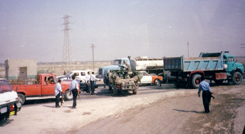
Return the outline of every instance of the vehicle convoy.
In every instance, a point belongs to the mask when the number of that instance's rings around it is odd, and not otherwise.
[[[109,90],[112,90],[114,95],[117,95],[119,91],[125,90],[134,92],[133,93],[133,94],[137,94],[137,90],[139,86],[139,83],[143,76],[141,72],[133,71],[128,71],[124,70],[120,69],[122,70],[115,70],[109,73]]]
[[[100,78],[104,78],[110,70],[120,70],[121,65],[122,66],[126,66],[124,61],[125,61],[130,65],[132,70],[135,71],[145,71],[149,73],[150,74],[157,74],[163,73],[163,65],[162,58],[152,58],[142,57],[138,57],[134,59],[130,59],[130,55],[129,58],[119,58],[115,59],[112,63],[112,65],[108,66],[100,67],[98,70],[98,75]]]
[[[55,90],[54,92],[55,85],[57,82],[57,78],[52,74],[38,74],[36,78],[31,81],[26,81],[28,80],[22,81],[18,81],[10,80],[10,82],[9,82],[12,88],[18,93],[19,99],[22,104],[24,104],[26,99],[31,99],[31,97],[50,97],[55,96]],[[72,94],[69,94],[69,87],[70,81],[62,81],[61,84],[62,90],[64,94],[65,99],[69,100],[72,99]],[[47,80],[51,79],[51,83]]]
[[[220,51],[222,52],[210,53],[200,53],[200,56],[198,57],[184,58],[184,56],[178,57],[165,57],[163,58],[164,64],[164,70],[166,71],[170,71],[171,73],[171,77],[170,75],[169,81],[173,81],[176,87],[184,87],[187,85],[191,88],[198,88],[200,83],[199,79],[200,77],[204,77],[206,79],[215,81],[216,84],[221,84],[224,82],[223,81],[227,80],[229,84],[232,84],[237,85],[241,83],[243,78],[242,74],[244,73],[244,68],[242,64],[235,61],[233,56],[227,53],[230,53],[227,51]]]
[[[17,112],[20,111],[21,107],[21,103],[19,101],[17,93],[13,90],[8,82],[5,78],[0,78],[0,120],[9,118],[9,116],[13,115],[17,115]]]

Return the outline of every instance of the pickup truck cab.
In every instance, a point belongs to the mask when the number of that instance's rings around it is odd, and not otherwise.
[[[22,104],[24,104],[26,99],[33,97],[53,97],[55,96],[55,92],[54,90],[56,82],[57,84],[58,79],[52,74],[39,74],[34,81],[30,82],[31,81],[27,82],[25,81],[21,83],[19,82],[13,83],[15,82],[10,82],[12,88],[18,93],[19,99]],[[70,81],[62,81],[61,84],[62,90],[64,94],[65,92],[65,99],[69,100],[72,99],[72,95],[70,94],[69,93],[69,87]],[[48,79],[51,79],[51,82],[48,82]]]
[[[21,107],[21,103],[19,102],[17,94],[11,87],[8,82],[5,78],[0,78],[0,120],[9,118],[9,116],[13,115],[17,115],[17,112],[20,111]]]

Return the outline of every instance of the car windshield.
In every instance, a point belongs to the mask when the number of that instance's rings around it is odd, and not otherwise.
[[[12,89],[8,82],[5,80],[0,80],[0,93],[2,93],[12,91]]]
[[[121,60],[114,60],[113,63],[113,65],[121,65]]]
[[[65,75],[67,76],[72,76],[70,75],[74,72],[70,72]]]

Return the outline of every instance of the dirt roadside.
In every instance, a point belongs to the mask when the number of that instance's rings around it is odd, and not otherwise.
[[[214,92],[215,99],[212,99],[211,106],[211,113],[207,114],[203,113],[203,107],[201,97],[199,99],[196,94],[191,94],[180,96],[174,96],[166,99],[162,99],[147,106],[138,106],[137,108],[133,108],[116,115],[94,122],[84,127],[75,133],[102,133],[106,134],[119,133],[119,134],[128,133],[132,134],[141,133],[145,134],[152,133],[179,133],[188,134],[192,133],[198,134],[211,133],[229,133],[240,134],[242,133],[245,121],[245,86],[243,82],[243,85],[235,86],[220,86],[212,87],[212,91]]]
[[[62,108],[54,108],[54,103],[37,104],[23,107],[17,116],[13,116],[6,122],[0,122],[0,132],[11,134],[14,133],[37,133],[44,134],[48,133],[52,134],[61,133],[131,133],[210,133],[237,133],[241,132],[245,119],[244,111],[245,99],[244,90],[245,92],[245,84],[243,81],[242,85],[234,86],[218,86],[212,87],[212,90],[216,99],[212,101],[210,114],[206,114],[200,113],[203,111],[202,100],[197,97],[197,90],[191,90],[185,89],[166,91],[168,92],[151,93],[121,97],[115,97],[78,100],[78,104],[77,109],[71,109],[72,101],[67,101]],[[159,89],[162,90],[170,90],[168,89]]]

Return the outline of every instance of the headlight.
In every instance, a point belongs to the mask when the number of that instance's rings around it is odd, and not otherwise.
[[[227,69],[228,65],[227,67],[227,64],[224,64],[224,69]]]

